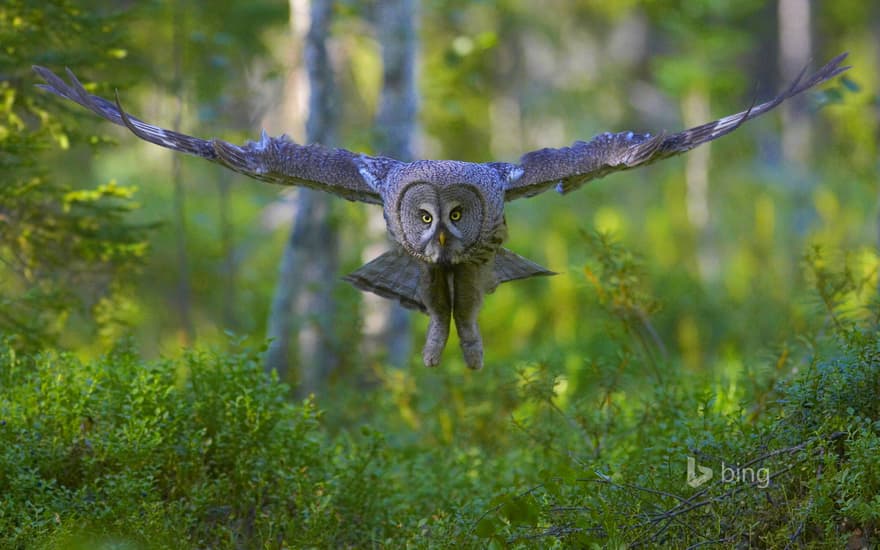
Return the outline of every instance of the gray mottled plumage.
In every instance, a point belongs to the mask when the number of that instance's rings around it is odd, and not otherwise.
[[[317,145],[299,145],[286,136],[262,138],[239,146],[220,140],[204,140],[154,126],[131,116],[122,109],[117,96],[115,103],[88,93],[69,69],[70,84],[43,67],[33,68],[45,81],[41,88],[77,103],[106,119],[128,128],[139,138],[170,149],[196,155],[261,181],[309,187],[335,194],[347,199],[381,205],[394,248],[345,277],[358,288],[398,301],[404,306],[429,314],[430,322],[422,359],[427,366],[438,365],[449,335],[450,324],[454,319],[466,364],[475,370],[483,365],[483,350],[477,319],[484,296],[503,282],[553,273],[501,247],[508,234],[503,205],[508,201],[538,194],[552,188],[564,194],[607,174],[644,165],[682,153],[735,130],[739,125],[768,111],[789,98],[845,71],[842,53],[807,79],[802,75],[776,98],[727,117],[674,134],[607,133],[558,149],[547,148],[527,153],[516,163],[471,163],[447,160],[404,162],[389,158],[368,156]]]

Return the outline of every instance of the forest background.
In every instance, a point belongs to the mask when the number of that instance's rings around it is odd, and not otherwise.
[[[183,540],[193,547],[583,545],[756,546],[872,544],[880,521],[880,433],[878,320],[878,97],[880,6],[859,0],[576,2],[457,1],[13,2],[0,6],[0,431],[0,543],[14,547],[177,547]],[[816,66],[845,50],[853,67],[845,76],[684,157],[600,180],[569,196],[550,195],[509,204],[510,248],[560,273],[554,277],[507,284],[488,297],[480,319],[487,351],[484,371],[466,371],[453,338],[440,369],[424,369],[417,351],[427,323],[366,299],[339,278],[375,255],[384,240],[378,208],[339,201],[308,203],[302,193],[245,179],[196,159],[174,156],[35,88],[31,64],[72,69],[94,93],[110,98],[118,88],[124,107],[142,119],[199,136],[237,141],[286,132],[299,142],[316,135],[350,150],[475,161],[512,160],[532,149],[563,146],[607,130],[672,131],[735,112],[777,93],[807,65]],[[414,58],[418,110],[398,127],[387,107],[389,43]],[[721,479],[722,464],[768,472],[768,484]],[[314,122],[310,79],[325,78],[328,120]],[[694,488],[686,484],[687,456],[715,470],[714,481]],[[328,74],[316,75],[304,61],[308,42],[326,45]],[[337,244],[309,249],[308,216]],[[312,283],[288,289],[283,283],[307,280],[294,267],[307,263],[319,270]],[[275,356],[266,334],[290,338]],[[314,281],[333,282],[316,303]]]

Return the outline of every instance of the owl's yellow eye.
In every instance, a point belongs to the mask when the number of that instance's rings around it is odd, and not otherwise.
[[[462,215],[460,210],[461,209],[457,208],[450,213],[450,220],[454,222],[460,220]]]
[[[430,213],[426,212],[427,211],[422,211],[422,215],[421,218],[422,222],[426,224],[430,224],[431,223],[433,219]]]

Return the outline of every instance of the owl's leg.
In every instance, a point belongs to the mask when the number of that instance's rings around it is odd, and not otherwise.
[[[449,336],[451,311],[452,310],[449,273],[446,269],[434,266],[425,266],[422,274],[419,292],[421,300],[426,306],[430,320],[422,355],[425,366],[433,367],[438,365]]]
[[[483,349],[482,340],[478,325],[478,315],[481,308],[486,286],[492,281],[494,261],[480,265],[472,264],[462,264],[455,266],[453,282],[453,316],[458,334],[463,355],[467,366],[471,369],[477,370],[483,367]]]

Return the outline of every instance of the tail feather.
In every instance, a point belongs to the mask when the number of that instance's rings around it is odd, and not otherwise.
[[[421,311],[426,314],[427,310],[419,297],[418,286],[421,272],[418,260],[400,250],[392,250],[381,255],[343,278],[360,290],[371,292],[383,297],[397,301],[404,307]]]
[[[548,276],[557,274],[503,247],[496,253],[494,270],[495,280],[495,286],[499,285],[506,282],[528,278],[536,276]]]
[[[421,275],[420,261],[398,249],[385,253],[364,265],[352,273],[343,278],[360,290],[371,292],[383,297],[397,301],[404,307],[427,313],[427,309],[419,296],[418,286]],[[556,275],[555,273],[529,260],[501,247],[496,254],[493,272],[495,277],[486,292],[492,292],[499,285],[506,282],[538,276]]]

